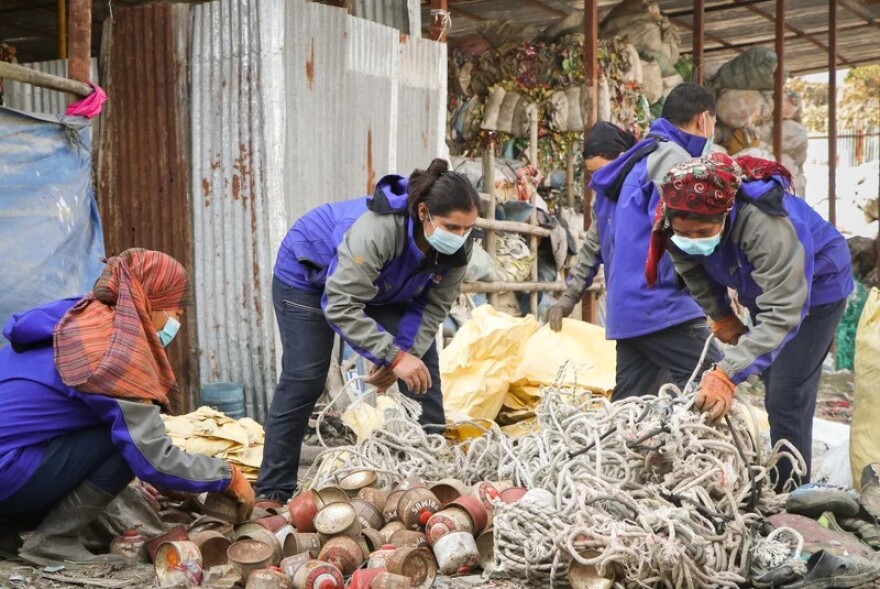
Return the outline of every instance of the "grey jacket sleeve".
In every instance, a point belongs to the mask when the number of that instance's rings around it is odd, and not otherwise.
[[[425,300],[425,305],[414,342],[410,352],[420,359],[432,344],[441,325],[448,315],[452,305],[460,293],[462,283],[467,267],[463,267],[455,268],[447,272],[440,283],[429,286],[424,294]]]
[[[196,493],[209,492],[221,492],[228,487],[231,477],[231,467],[223,460],[197,454],[190,454],[173,445],[167,434],[157,406],[147,402],[119,399],[94,394],[80,393],[80,398],[100,415],[102,421],[110,427],[112,440],[138,478],[156,486],[173,490]]]
[[[728,351],[719,366],[737,385],[753,374],[760,373],[771,364],[787,341],[794,337],[809,309],[810,287],[812,280],[812,260],[807,260],[804,248],[789,217],[772,217],[753,206],[741,207],[732,237],[736,240],[753,267],[751,276],[762,292],[756,299],[758,313],[755,327],[739,340],[738,344]]]
[[[717,321],[733,313],[726,286],[720,284],[709,276],[699,261],[682,255],[670,247],[667,250],[674,265],[675,271],[681,278],[692,296],[712,320]]]
[[[402,244],[397,243],[398,230],[395,215],[364,214],[354,223],[344,237],[337,250],[337,258],[329,269],[322,303],[328,322],[359,354],[378,364],[388,366],[392,363],[400,348],[395,343],[393,337],[365,313],[366,304],[378,294],[378,288],[373,284],[385,264],[395,257]]]
[[[594,209],[591,207],[592,222],[581,245],[575,262],[570,269],[570,280],[564,296],[576,302],[582,299],[587,288],[591,285],[600,264],[602,263],[597,223]]]

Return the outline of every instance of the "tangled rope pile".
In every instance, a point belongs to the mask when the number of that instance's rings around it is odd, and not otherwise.
[[[398,410],[386,412],[386,424],[359,445],[326,450],[305,477],[312,487],[333,484],[350,472],[367,468],[378,472],[389,482],[415,475],[432,482],[449,476],[470,484],[483,480],[510,480],[519,485],[549,491],[544,501],[496,502],[494,525],[496,562],[491,575],[524,579],[550,587],[564,578],[572,561],[616,575],[618,587],[735,588],[760,572],[798,559],[800,538],[794,530],[766,536],[763,516],[780,511],[787,497],[774,492],[773,474],[780,459],[790,459],[795,475],[806,473],[804,462],[797,451],[783,442],[764,452],[747,410],[739,404],[723,424],[716,425],[692,409],[693,397],[668,384],[656,397],[631,398],[614,403],[582,392],[575,384],[567,387],[546,387],[537,412],[538,432],[511,439],[493,425],[479,438],[453,445],[438,434],[428,434],[416,423],[418,405],[400,395]]]

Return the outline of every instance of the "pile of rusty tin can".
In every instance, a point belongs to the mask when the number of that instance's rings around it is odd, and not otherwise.
[[[496,501],[511,502],[523,496],[527,490],[503,483],[484,481],[469,487],[455,479],[445,479],[430,485],[414,477],[385,486],[373,471],[362,470],[347,475],[334,486],[307,490],[293,497],[286,506],[270,501],[257,502],[251,521],[237,521],[237,505],[226,496],[209,494],[199,517],[149,541],[132,532],[115,540],[112,550],[132,563],[152,559],[160,585],[200,585],[206,570],[227,564],[240,576],[246,589],[429,589],[438,575],[469,574],[494,563],[493,510]]]

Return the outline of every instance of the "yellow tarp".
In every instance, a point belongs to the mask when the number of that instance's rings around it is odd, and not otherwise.
[[[499,312],[487,304],[474,310],[472,319],[463,325],[449,346],[442,351],[440,357],[440,368],[444,405],[447,411],[462,413],[474,419],[494,419],[502,406],[510,384],[515,379],[517,369],[523,359],[529,338],[538,330],[539,324],[533,317],[517,318]]]
[[[194,412],[180,416],[163,416],[167,433],[175,445],[188,452],[202,454],[227,460],[240,468],[247,478],[256,480],[262,460],[265,437],[263,427],[251,418],[233,419],[213,409],[203,406]]]
[[[880,421],[880,355],[880,290],[872,288],[867,299],[861,315],[856,334],[854,368],[854,399],[852,417],[850,443],[850,459],[854,485],[859,490],[862,470],[866,465],[880,461],[880,430],[877,425]]]

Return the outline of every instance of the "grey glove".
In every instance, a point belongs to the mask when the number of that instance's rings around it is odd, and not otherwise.
[[[561,330],[562,326],[562,321],[564,317],[568,317],[572,312],[578,301],[566,293],[550,308],[547,317],[547,321],[551,329],[557,332]]]

